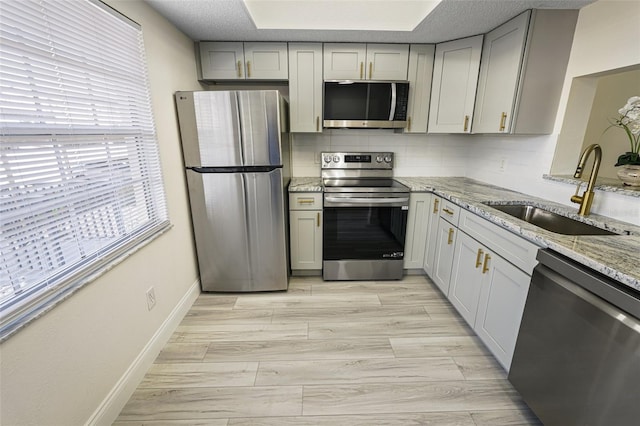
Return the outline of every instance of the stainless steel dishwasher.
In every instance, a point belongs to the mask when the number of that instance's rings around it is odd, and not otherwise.
[[[529,406],[546,426],[561,425],[640,425],[640,297],[639,293],[549,250],[540,250],[537,257],[540,262],[534,270],[508,378]]]

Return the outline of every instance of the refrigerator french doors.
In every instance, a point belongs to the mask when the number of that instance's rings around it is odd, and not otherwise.
[[[235,292],[286,290],[288,286],[288,258],[286,241],[285,188],[289,178],[286,174],[288,152],[282,145],[288,143],[283,124],[282,100],[277,91],[235,91],[224,92],[204,91],[200,92],[176,92],[193,227],[202,289],[206,291]]]

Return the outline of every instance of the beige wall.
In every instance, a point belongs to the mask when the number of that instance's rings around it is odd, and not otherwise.
[[[0,396],[0,423],[4,425],[32,424],[39,425],[79,425],[87,422],[124,375],[197,280],[197,273],[177,126],[172,95],[177,90],[198,90],[192,41],[178,31],[142,1],[108,0],[109,4],[142,25],[151,86],[151,92],[170,218],[173,228],[104,275],[16,334],[1,345]],[[154,286],[158,305],[151,311],[147,311],[145,293],[150,286]]]

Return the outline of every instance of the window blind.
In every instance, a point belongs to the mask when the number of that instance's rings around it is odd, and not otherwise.
[[[167,225],[168,221],[155,130],[151,109],[142,33],[139,28],[102,4],[86,0],[2,0],[0,7],[0,335],[11,331],[18,323],[36,315],[69,292],[84,279]]]

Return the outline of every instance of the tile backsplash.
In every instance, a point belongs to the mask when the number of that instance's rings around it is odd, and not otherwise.
[[[326,151],[364,151],[390,151],[395,153],[394,175],[401,177],[424,176],[463,176],[565,204],[571,208],[577,207],[568,200],[575,191],[575,186],[545,180],[541,177],[549,171],[554,152],[557,135],[530,136],[491,135],[416,135],[396,133],[389,130],[326,130],[321,134],[292,134],[292,174],[296,177],[320,177],[320,153]],[[592,208],[592,212],[635,224],[640,226],[640,198],[624,196],[614,193],[597,191]]]
[[[472,142],[468,137],[455,135],[416,135],[398,134],[388,130],[326,130],[321,134],[293,134],[292,153],[293,177],[320,176],[320,153],[325,151],[334,152],[348,152],[389,151],[395,154],[394,176],[466,176],[467,169],[466,147]]]

